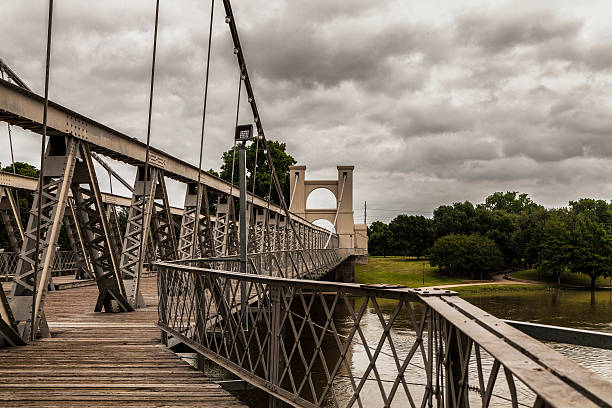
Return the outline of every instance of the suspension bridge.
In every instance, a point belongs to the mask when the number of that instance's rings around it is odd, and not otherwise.
[[[354,263],[367,262],[367,227],[353,222],[353,166],[337,166],[337,179],[307,180],[305,166],[289,167],[290,197],[284,197],[267,142],[229,0],[222,0],[239,71],[238,110],[242,88],[246,92],[254,126],[236,124],[234,143],[240,169],[236,185],[201,170],[214,0],[211,9],[200,157],[198,167],[156,148],[150,139],[159,1],[156,10],[147,141],[143,142],[48,99],[53,2],[49,2],[45,96],[32,92],[11,67],[0,60],[0,118],[10,128],[16,126],[41,136],[41,171],[38,179],[0,172],[0,216],[11,245],[13,262],[4,262],[6,279],[0,285],[0,406],[244,406],[225,388],[257,388],[269,395],[269,406],[365,406],[458,407],[463,406],[612,407],[612,384],[539,342],[538,338],[596,347],[610,347],[610,339],[602,334],[556,331],[497,319],[447,290],[406,288],[390,285],[361,285],[354,283]],[[256,154],[263,155],[272,179],[265,198],[247,191],[244,150],[245,142],[256,144]],[[53,276],[58,260],[58,239],[63,225],[70,242],[74,278],[87,284],[54,291]],[[197,355],[195,366],[204,361],[214,362],[236,378],[231,381],[213,381],[172,352],[180,349]],[[329,189],[336,198],[336,208],[307,209],[306,198],[317,188]],[[127,197],[100,191],[98,168],[130,190]],[[184,184],[185,197],[182,208],[170,206],[166,183],[169,178]],[[109,165],[107,158],[135,167],[135,181],[127,182]],[[24,223],[17,197],[26,191],[35,196]],[[410,340],[398,340],[399,323],[410,328]],[[333,233],[312,223],[323,218],[334,226]],[[127,211],[127,225],[122,229],[117,215],[120,207]]]

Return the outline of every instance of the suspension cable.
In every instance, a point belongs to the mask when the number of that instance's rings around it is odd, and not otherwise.
[[[13,174],[16,174],[16,169],[14,155],[12,139],[11,125],[7,121],[7,126],[9,142],[10,151],[12,166]],[[5,76],[4,67],[2,63],[0,61],[0,73],[3,81],[4,79],[5,81]],[[9,79],[10,81],[10,76]]]
[[[240,102],[242,83],[242,78],[243,76],[241,71],[240,74],[238,88],[237,105],[236,109],[235,128],[236,129],[238,125],[240,108]],[[234,184],[234,179],[235,155],[236,141],[234,137],[233,149],[231,174],[230,191],[230,197],[233,201],[232,191]]]
[[[7,122],[7,128],[9,143],[11,159],[12,168],[13,174],[17,174],[16,171],[16,166],[15,162],[13,145],[12,136],[12,129],[11,124]],[[5,66],[0,58],[0,73],[4,81],[5,78]],[[17,189],[15,189],[14,192],[17,205],[18,207],[19,199],[19,194]],[[8,75],[8,81],[10,82],[12,76]],[[19,210],[18,213],[19,215]]]
[[[293,192],[291,196],[289,204],[289,208],[291,208],[294,198],[296,190],[297,183],[299,179],[299,172],[297,172],[296,175],[293,188]]]
[[[260,137],[256,136],[256,141],[255,154],[254,165],[253,184],[251,202],[252,206],[253,206],[255,194],[256,186],[256,180],[258,165],[258,158],[259,142],[259,138]]]
[[[6,73],[9,79],[10,79],[18,86],[22,88],[31,92],[31,90],[27,85],[9,66],[0,58],[0,71],[2,71]]]
[[[148,114],[147,133],[146,144],[143,191],[143,196],[141,210],[141,227],[140,242],[138,264],[138,273],[134,292],[135,294],[135,303],[136,303],[139,290],[139,277],[141,276],[143,264],[142,259],[144,255],[144,249],[146,242],[144,231],[145,227],[145,213],[147,193],[147,182],[149,170],[150,147],[151,127],[152,111],[155,71],[157,41],[159,12],[159,0],[156,0],[154,32],[152,59]]]
[[[42,198],[44,174],[44,160],[46,144],[48,112],[49,90],[50,62],[51,49],[52,29],[53,0],[49,0],[48,11],[48,21],[45,72],[44,98],[43,117],[43,122],[41,142],[40,167],[40,172],[37,191],[37,203],[36,236],[33,281],[32,306],[30,332],[30,340],[34,341],[36,333],[37,307],[36,308],[38,270],[40,266],[40,244],[41,236]],[[41,291],[45,287],[41,284]]]
[[[109,170],[107,173],[108,173],[109,180],[110,194],[113,194],[112,177],[113,178],[112,174]]]
[[[342,202],[343,194],[346,180],[347,176],[345,174],[343,177],[343,182],[339,199],[334,219],[333,226],[334,230],[336,228],[337,220],[340,209]],[[326,249],[328,246],[333,232],[330,229],[329,233],[325,246]]]
[[[234,51],[238,60],[238,64],[241,70],[241,75],[244,81],[245,86],[258,134],[261,139],[266,159],[270,168],[272,178],[279,197],[280,204],[298,243],[301,248],[306,249],[301,239],[297,232],[283,193],[281,185],[270,153],[268,149],[267,142],[257,107],[244,56],[240,43],[237,28],[231,7],[230,0],[223,0],[226,16],[226,22],[229,26],[234,46]]]
[[[201,201],[200,196],[202,164],[206,116],[208,92],[211,54],[212,37],[214,6],[214,0],[212,0],[211,3],[210,17],[209,32],[206,64],[205,81],[203,106],[200,145],[196,196],[196,208],[193,233],[191,252],[191,257],[194,258],[196,253],[196,247],[200,247],[197,245],[199,229],[201,206]]]
[[[266,224],[265,229],[266,227],[266,235],[268,238],[267,242],[268,246],[266,249],[264,244],[264,249],[269,250],[270,250],[270,240],[269,236],[270,226],[270,216],[269,211],[271,199],[272,185],[270,181],[269,186],[267,198],[265,220],[264,220]]]

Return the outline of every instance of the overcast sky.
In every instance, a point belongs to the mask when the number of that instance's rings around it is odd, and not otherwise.
[[[376,219],[387,221],[399,212],[428,213],[439,205],[466,200],[481,202],[490,192],[511,190],[525,192],[546,206],[560,206],[579,197],[611,198],[612,192],[611,96],[612,36],[612,1],[509,1],[233,0],[233,6],[267,138],[286,142],[290,153],[307,168],[308,178],[335,178],[337,164],[355,164],[355,221],[363,220],[363,201],[368,201],[368,223]],[[140,140],[145,141],[155,1],[108,1],[56,0],[55,4],[50,93],[51,99]],[[157,71],[153,111],[152,144],[197,166],[209,6],[209,1],[161,0]],[[220,167],[220,153],[230,147],[236,104],[238,72],[221,1],[217,0],[204,161],[205,169]],[[0,19],[0,56],[39,94],[43,91],[46,20],[46,3],[39,0],[3,1]],[[15,130],[16,160],[37,163],[39,136]],[[182,186],[171,184],[172,202],[180,205],[184,194]],[[112,164],[131,181],[135,172],[127,166]],[[7,148],[1,148],[0,160],[4,166],[11,160]],[[1,146],[9,146],[5,127],[1,127]],[[241,123],[251,118],[243,101]]]

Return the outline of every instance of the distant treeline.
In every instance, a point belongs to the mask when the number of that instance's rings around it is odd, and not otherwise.
[[[565,272],[581,273],[590,276],[593,287],[598,276],[609,276],[612,263],[612,204],[603,200],[585,199],[570,202],[567,208],[547,209],[531,200],[528,195],[515,192],[497,192],[487,197],[484,203],[475,205],[467,201],[438,207],[433,213],[433,219],[420,216],[399,215],[388,224],[378,221],[372,223],[368,230],[370,254],[375,256],[394,255],[429,257],[431,264],[449,273],[476,278],[482,274],[513,268],[537,268],[558,278]]]

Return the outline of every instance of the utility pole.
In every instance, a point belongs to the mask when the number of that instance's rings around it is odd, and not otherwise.
[[[364,201],[364,223],[367,227],[367,201]]]

